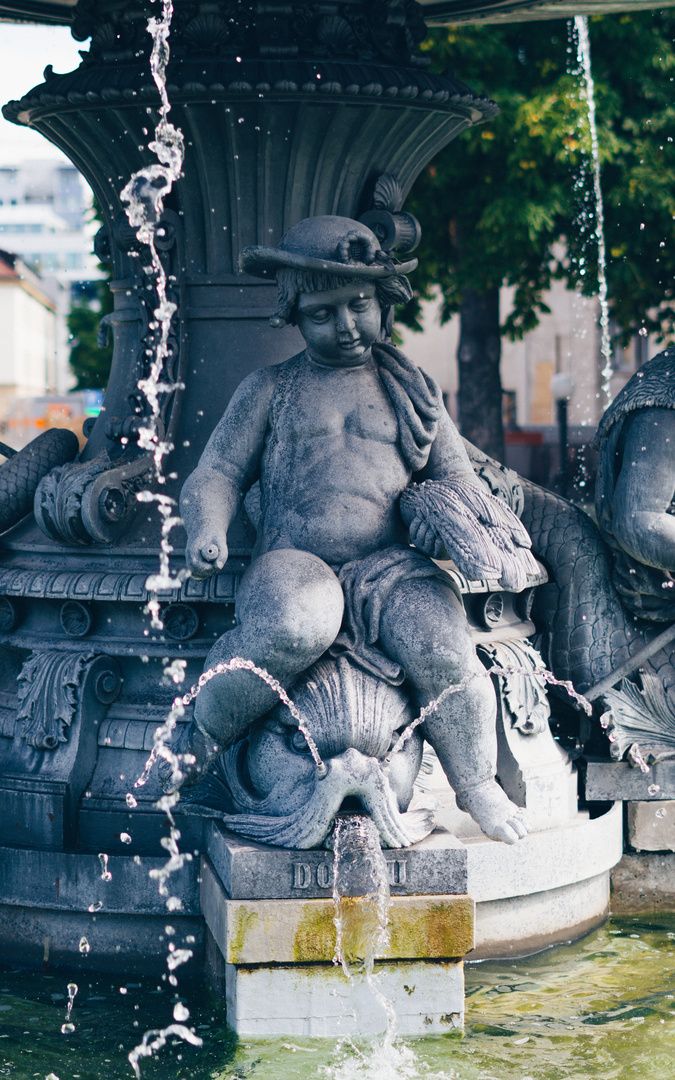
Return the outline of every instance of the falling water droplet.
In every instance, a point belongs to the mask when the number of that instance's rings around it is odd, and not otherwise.
[[[653,796],[660,792],[660,786],[656,784],[651,784],[648,788],[648,794]]]
[[[103,902],[100,900],[92,903],[88,906],[88,911],[91,913],[98,911],[103,907]]]
[[[61,1034],[72,1034],[75,1030],[75,1026],[70,1019],[75,998],[78,992],[78,986],[74,983],[69,983],[67,986],[68,1000],[66,1018],[65,1022],[61,1025]]]
[[[79,949],[80,953],[85,955],[89,953],[91,948],[90,944],[85,936],[82,936],[79,943]]]
[[[126,803],[128,807],[132,809],[138,806],[138,804],[136,799],[132,793],[126,793]]]
[[[184,1022],[190,1017],[190,1013],[186,1006],[181,1002],[177,1002],[174,1008],[173,1013],[174,1019],[178,1022]]]
[[[132,841],[132,837],[127,832],[122,832],[120,835],[120,841],[125,844],[130,844]]]
[[[667,812],[665,808],[659,808],[655,813],[655,817],[659,819],[662,819],[666,817]]]
[[[104,853],[99,853],[99,859],[102,871],[101,874],[101,879],[107,882],[112,880],[112,875],[108,868],[108,864],[109,856]]]

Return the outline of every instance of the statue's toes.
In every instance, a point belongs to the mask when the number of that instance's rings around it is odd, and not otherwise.
[[[518,839],[521,839],[529,833],[531,828],[526,812],[520,810],[508,819],[508,824],[517,834]]]
[[[529,833],[529,825],[524,812],[517,811],[502,821],[496,822],[493,827],[487,835],[492,839],[500,841],[509,844],[515,844],[521,839]]]

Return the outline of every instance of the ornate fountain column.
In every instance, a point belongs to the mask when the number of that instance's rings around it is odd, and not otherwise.
[[[137,956],[147,966],[167,911],[146,871],[161,864],[163,816],[152,808],[158,793],[152,782],[135,793],[139,806],[131,809],[126,799],[177,688],[162,672],[170,660],[185,659],[187,681],[195,681],[211,643],[229,624],[238,575],[246,564],[252,538],[244,520],[237,525],[226,570],[208,582],[190,582],[163,597],[163,632],[150,627],[145,580],[158,566],[160,519],[154,506],[135,497],[154,486],[148,454],[136,445],[149,409],[137,383],[147,372],[156,329],[153,322],[154,290],[143,269],[145,258],[124,215],[119,193],[133,173],[153,160],[147,146],[160,103],[148,68],[150,3],[79,0],[72,27],[77,40],[92,39],[78,70],[60,76],[47,67],[44,83],[4,108],[6,118],[33,127],[65,152],[91,184],[107,221],[97,245],[114,263],[113,366],[104,405],[78,461],[53,474],[41,488],[33,515],[3,536],[0,556],[0,838],[7,856],[0,920],[3,957],[39,961],[43,955],[78,961],[82,934],[92,947],[86,962],[128,969]],[[275,304],[275,286],[238,273],[237,254],[246,245],[276,243],[290,225],[306,216],[329,213],[357,217],[370,208],[376,181],[385,172],[394,176],[387,209],[395,210],[429,159],[465,128],[494,114],[496,107],[450,76],[431,74],[415,51],[426,30],[417,4],[400,0],[335,0],[329,3],[176,1],[168,76],[172,121],[185,133],[185,171],[168,199],[158,244],[177,306],[165,379],[175,387],[161,397],[161,435],[172,443],[162,492],[176,496],[238,383],[249,371],[292,355],[299,340],[294,329],[272,330],[267,323]],[[171,880],[182,897],[185,933],[200,936],[196,860]],[[183,848],[203,850],[202,825],[194,819],[183,826]],[[98,853],[109,854],[113,880],[101,882]],[[174,532],[175,568],[182,564],[180,532]]]

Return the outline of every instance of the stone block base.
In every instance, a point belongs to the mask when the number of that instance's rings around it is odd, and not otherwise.
[[[624,761],[616,762],[589,758],[586,765],[585,794],[587,801],[625,801],[632,800],[647,801],[669,799],[675,799],[675,761],[664,761],[656,763],[646,774]]]
[[[626,807],[628,840],[631,847],[637,851],[653,851],[675,852],[675,801],[668,800],[627,802]]]
[[[675,911],[675,853],[642,852],[626,854],[612,872],[611,911],[615,914],[624,914],[661,911],[668,912]]]
[[[562,887],[515,897],[509,897],[476,904],[476,947],[466,958],[470,961],[492,957],[523,957],[585,934],[603,923],[608,914],[610,889],[608,872]]]
[[[386,1011],[367,984],[348,980],[339,965],[323,964],[253,966],[225,965],[227,1022],[241,1036],[268,1036],[283,1035],[301,1037],[378,1036],[386,1032]],[[417,961],[376,963],[375,976],[379,989],[395,1008],[399,1032],[404,1035],[444,1033],[462,1028],[464,1008],[464,977],[462,961]]]

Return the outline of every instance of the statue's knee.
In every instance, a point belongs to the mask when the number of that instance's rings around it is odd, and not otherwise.
[[[279,614],[274,624],[274,647],[276,651],[283,654],[290,660],[298,658],[304,666],[320,656],[333,642],[339,629],[335,629],[333,620],[329,617],[324,619],[318,611],[308,618],[296,610],[288,610]]]
[[[424,669],[447,684],[459,682],[476,669],[478,664],[474,647],[469,634],[457,633],[446,634],[439,632],[428,635],[423,635],[417,640],[415,650],[417,663]]]
[[[289,550],[268,552],[257,560],[244,577],[237,599],[237,617],[240,623],[267,639],[273,651],[293,657],[313,659],[326,650],[338,634],[343,614],[343,594],[336,575],[323,561],[308,553]]]

